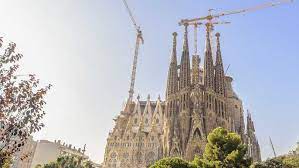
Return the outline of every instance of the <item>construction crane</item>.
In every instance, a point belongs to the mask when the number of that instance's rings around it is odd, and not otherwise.
[[[194,55],[197,56],[198,54],[198,48],[197,44],[198,40],[197,37],[199,36],[197,36],[199,24],[200,25],[203,23],[195,23],[193,24],[194,26]]]
[[[137,64],[138,60],[138,56],[140,44],[143,44],[144,42],[143,35],[142,37],[142,32],[140,28],[140,26],[138,26],[136,21],[131,10],[130,9],[126,0],[122,0],[124,5],[125,6],[128,13],[135,29],[136,29],[137,34],[136,38],[136,42],[135,46],[133,62],[132,69],[132,71],[130,83],[129,94],[128,103],[131,103],[133,98],[134,92],[135,80],[136,76]]]
[[[231,22],[223,22],[215,21],[215,19],[217,19],[221,17],[235,14],[239,14],[243,13],[256,11],[259,10],[266,8],[277,6],[286,3],[290,3],[294,1],[292,0],[277,0],[279,1],[266,3],[260,5],[248,8],[237,10],[223,12],[216,14],[212,14],[212,11],[215,9],[209,9],[209,14],[206,16],[197,18],[189,19],[182,19],[179,23],[180,26],[185,25],[183,26],[195,25],[194,33],[195,53],[196,55],[197,53],[197,26],[204,23],[203,22],[203,21],[207,21],[206,25],[207,31],[208,33],[209,31],[211,38],[210,36],[211,41],[213,41],[213,37],[211,32],[214,30],[214,25],[217,24],[228,24]]]
[[[197,38],[198,26],[200,24],[195,23],[197,24],[194,24],[194,55],[196,56],[198,51],[197,40],[198,42]]]
[[[193,22],[180,22],[179,24],[180,26],[184,25],[186,27],[190,25],[193,25],[194,27],[194,55],[198,55],[198,29],[200,25],[205,24],[202,22],[195,21]],[[214,25],[219,24],[217,25],[224,24],[230,24],[230,22],[224,22],[219,21],[215,22],[211,22],[206,24],[207,30],[211,32],[212,30],[213,32],[213,28],[212,25]],[[210,34],[210,38],[213,42],[213,37],[211,33]],[[211,9],[210,9],[209,12],[213,10]]]
[[[198,50],[198,48],[197,44],[198,40],[197,37],[198,37],[197,35],[199,26],[203,24],[204,23],[198,22],[193,22],[191,23],[178,24],[181,25],[179,26],[184,25],[186,27],[190,26],[188,25],[193,25],[194,27],[194,54],[196,57]]]
[[[256,11],[259,10],[266,8],[277,6],[282,4],[289,3],[293,2],[293,0],[279,0],[276,2],[271,2],[267,3],[252,7],[244,9],[230,11],[222,12],[217,14],[213,14],[210,12],[214,9],[210,9],[209,11],[209,14],[206,16],[197,18],[189,19],[184,19],[179,22],[179,25],[183,25],[187,23],[188,24],[205,20],[211,23],[213,20],[221,17],[235,14],[239,14],[243,13]]]
[[[211,32],[213,29],[215,24],[228,24],[226,23],[213,22],[214,20],[219,18],[225,16],[236,14],[246,13],[247,12],[251,12],[259,10],[266,8],[277,6],[286,3],[290,3],[294,1],[292,0],[279,0],[276,2],[271,2],[248,8],[244,9],[229,11],[223,12],[216,14],[212,14],[213,9],[209,9],[209,14],[206,16],[197,18],[189,19],[184,19],[179,22],[179,25],[187,25],[196,24],[202,21],[207,21],[206,27],[207,25],[207,31]]]

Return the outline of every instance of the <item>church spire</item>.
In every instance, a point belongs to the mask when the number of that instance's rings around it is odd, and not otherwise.
[[[167,87],[166,92],[166,97],[168,97],[172,94],[176,93],[178,89],[178,80],[177,63],[177,54],[176,50],[177,40],[176,41],[177,34],[175,31],[173,34],[173,49],[172,53],[171,60],[168,73]]]
[[[226,93],[224,81],[224,71],[222,58],[220,46],[220,33],[216,33],[217,41],[217,48],[216,57],[215,74],[215,92],[221,95],[226,96]]]
[[[247,112],[247,134],[254,133],[255,131],[254,124],[252,119],[251,114],[248,109]]]
[[[254,162],[258,162],[261,161],[261,157],[260,148],[258,141],[258,140],[255,134],[255,130],[254,123],[252,119],[251,114],[248,110],[247,112],[247,130],[246,135],[247,143],[246,141],[248,148],[248,153],[250,157],[251,157]]]
[[[183,51],[181,59],[180,70],[180,89],[181,89],[185,88],[189,86],[191,82],[190,69],[190,61],[189,54],[188,37],[188,26],[186,23],[185,25],[184,42],[183,47]]]
[[[214,87],[214,67],[213,63],[212,50],[210,37],[210,33],[211,29],[210,26],[211,26],[208,22],[206,25],[207,28],[206,29],[207,32],[206,37],[206,47],[205,52],[204,69],[204,85],[209,89],[213,89]]]

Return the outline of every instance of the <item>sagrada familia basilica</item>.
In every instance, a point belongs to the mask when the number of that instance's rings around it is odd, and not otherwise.
[[[103,166],[105,168],[144,168],[163,157],[176,156],[189,160],[193,159],[195,155],[202,155],[206,144],[208,134],[214,129],[218,127],[222,127],[239,134],[244,142],[249,146],[248,157],[252,157],[255,162],[261,160],[260,149],[255,133],[254,124],[250,115],[248,112],[246,127],[242,101],[235,92],[232,86],[233,77],[225,75],[220,44],[220,34],[216,33],[216,47],[214,52],[212,45],[213,40],[210,38],[214,35],[209,27],[212,25],[207,24],[206,35],[206,40],[203,67],[200,66],[201,62],[199,55],[194,54],[190,60],[188,37],[188,27],[185,26],[183,45],[180,64],[177,60],[177,33],[173,33],[173,48],[169,67],[165,100],[161,100],[160,96],[157,100],[151,100],[149,95],[146,100],[141,100],[139,95],[135,101],[128,101],[127,105],[115,120],[115,126],[108,136],[105,151]],[[215,55],[216,59],[212,56]]]

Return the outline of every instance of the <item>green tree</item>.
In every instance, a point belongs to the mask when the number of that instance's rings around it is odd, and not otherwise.
[[[229,132],[228,130],[219,127],[219,128],[214,129],[208,136],[208,142],[205,148],[205,153],[204,151],[203,159],[201,159],[201,161],[203,168],[248,168],[251,164],[251,160],[246,157],[247,147],[247,146],[243,144],[240,136],[235,133]]]
[[[12,164],[12,160],[10,155],[5,152],[0,152],[0,167],[3,168],[10,168],[11,164]]]
[[[48,164],[42,165],[44,166],[38,165],[34,168],[94,168],[94,165],[93,167],[92,162],[86,159],[81,158],[83,157],[69,156],[60,156],[62,157],[58,157],[56,161]]]
[[[280,158],[272,158],[274,159],[270,159],[264,162],[258,163],[253,164],[251,167],[252,168],[295,168],[297,167],[293,167],[283,163],[283,160]]]
[[[176,158],[165,158],[158,161],[153,165],[149,167],[151,168],[196,168],[196,166],[180,158],[174,157]]]
[[[252,168],[298,168],[299,166],[299,156],[295,155],[290,155],[292,156],[283,156],[275,158],[269,159],[263,162],[253,164],[251,167]]]
[[[299,156],[295,156],[297,155],[293,156],[290,156],[283,158],[283,162],[284,164],[289,166],[290,167],[295,168],[299,168]]]
[[[153,165],[149,168],[249,168],[251,164],[252,160],[246,157],[247,150],[247,146],[242,143],[240,136],[235,133],[229,132],[228,130],[219,127],[213,130],[208,136],[208,142],[206,145],[204,153],[202,158],[195,156],[194,160],[190,163],[179,158],[166,158],[158,161]]]

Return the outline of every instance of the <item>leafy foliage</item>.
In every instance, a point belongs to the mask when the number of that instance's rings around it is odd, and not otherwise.
[[[178,157],[174,158],[165,158],[158,161],[153,165],[149,167],[151,168],[196,168],[196,166],[180,158],[176,158]]]
[[[292,168],[288,166],[283,163],[281,159],[273,158],[275,159],[271,159],[261,163],[256,163],[251,166],[251,168]]]
[[[1,37],[0,39],[0,145],[0,152],[10,156],[19,151],[27,139],[31,134],[40,130],[44,126],[41,120],[45,114],[43,108],[45,104],[44,97],[51,86],[39,87],[39,80],[33,75],[18,75],[16,74],[19,67],[18,63],[23,56],[15,51],[16,49],[16,44],[11,42],[5,46]],[[6,158],[0,158],[2,160]]]
[[[299,168],[299,156],[297,155],[293,155],[295,156],[290,156],[282,158],[283,160],[283,162],[284,164],[290,166],[288,167]]]
[[[10,168],[11,163],[12,165],[12,160],[10,155],[9,155],[5,152],[0,152],[0,167],[3,168]]]
[[[191,163],[193,164],[191,165],[195,165],[197,168],[202,168],[203,167],[203,163],[201,158],[197,155],[195,155],[194,159]]]
[[[52,162],[48,164],[42,165],[38,165],[34,168],[94,168],[94,167],[90,161],[82,158],[83,157],[67,156],[62,156],[58,158],[57,158],[56,162]]]
[[[298,168],[299,166],[299,156],[293,155],[289,156],[284,156],[276,158],[273,158],[266,161],[260,163],[256,163],[251,166],[251,168]]]
[[[219,127],[219,128],[214,129],[208,136],[208,142],[205,148],[205,153],[204,151],[203,159],[201,159],[202,165],[205,168],[223,168],[221,167],[230,168],[245,168],[250,166],[251,164],[251,160],[246,157],[247,147],[242,143],[241,138],[240,136],[235,133],[231,133],[227,130]]]
[[[157,162],[149,168],[188,168],[192,167],[197,168],[249,168],[251,164],[251,160],[246,157],[247,148],[242,142],[240,136],[235,133],[229,133],[226,129],[222,128],[217,128],[211,132],[208,136],[208,142],[205,148],[204,154],[202,158],[195,156],[194,160],[190,163],[179,158],[166,158],[161,160]]]

